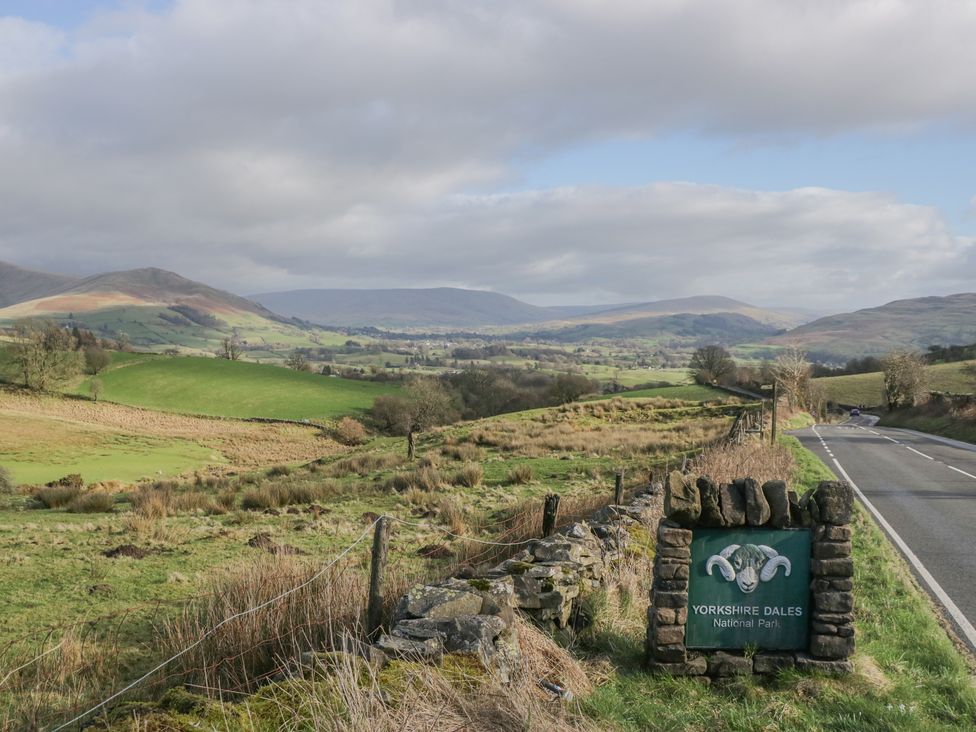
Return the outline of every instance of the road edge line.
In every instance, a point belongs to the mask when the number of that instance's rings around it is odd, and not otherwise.
[[[929,590],[944,607],[970,644],[971,648],[976,649],[976,630],[958,607],[907,544],[868,499],[859,488],[836,458],[832,458],[835,465],[843,477],[851,486],[858,498],[865,506],[879,525],[908,560],[925,583]],[[819,439],[820,435],[815,424],[811,429]]]

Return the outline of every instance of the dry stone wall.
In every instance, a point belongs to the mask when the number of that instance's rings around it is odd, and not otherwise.
[[[651,670],[678,675],[726,676],[751,673],[766,674],[790,667],[845,673],[853,670],[849,659],[854,651],[852,529],[853,493],[847,482],[824,482],[801,499],[780,480],[760,485],[750,477],[720,486],[708,478],[674,472],[669,476],[664,497],[665,518],[659,523],[651,604],[648,613],[647,662]],[[794,652],[696,651],[685,646],[691,564],[691,546],[696,528],[720,529],[741,527],[802,528],[811,531],[809,645],[806,651]]]

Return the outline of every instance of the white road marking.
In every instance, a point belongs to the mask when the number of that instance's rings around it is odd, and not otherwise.
[[[859,499],[902,552],[918,573],[934,596],[941,602],[969,642],[972,647],[976,647],[976,630],[965,616],[906,543],[868,499],[859,488],[836,458],[833,458],[833,462],[844,479],[849,483]],[[811,429],[819,437],[816,426]]]
[[[923,453],[909,446],[905,445],[906,449],[907,449],[925,458],[930,460],[934,460],[934,458]]]
[[[902,444],[897,440],[886,435],[882,435],[883,438],[890,441],[895,443],[896,444]]]
[[[947,465],[948,468],[956,472],[964,475],[971,478],[976,479],[976,475],[967,472],[950,465]]]

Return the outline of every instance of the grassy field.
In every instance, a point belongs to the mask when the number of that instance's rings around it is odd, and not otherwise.
[[[160,413],[120,405],[53,395],[39,395],[8,387],[0,390],[0,463],[11,471],[15,483],[44,483],[78,472],[86,482],[115,481],[131,482],[143,478],[169,477],[197,470],[216,468],[217,472],[312,460],[336,452],[340,447],[317,428],[285,424],[265,424]]]
[[[268,365],[201,357],[168,357],[160,356],[113,368],[100,376],[104,389],[102,400],[166,411],[239,418],[254,417],[301,420],[322,420],[366,411],[377,396],[395,391],[396,387],[368,382],[329,377]],[[77,394],[89,394],[89,379],[75,388]]]
[[[691,401],[707,401],[719,399],[727,399],[730,395],[726,392],[711,387],[694,384],[687,384],[673,386],[644,389],[622,392],[612,395],[606,395],[600,398],[611,398],[616,396],[626,398],[639,399],[650,398],[679,399]]]
[[[868,406],[877,406],[883,404],[883,375],[880,371],[871,373],[840,376],[816,379],[815,383],[824,386],[828,400],[846,404],[862,404]],[[928,389],[932,391],[946,391],[954,393],[972,393],[976,388],[972,377],[962,371],[967,362],[956,363],[940,364],[927,367]]]

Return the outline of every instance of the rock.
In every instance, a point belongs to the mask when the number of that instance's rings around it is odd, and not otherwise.
[[[818,505],[812,493],[807,493],[800,499],[801,517],[801,524],[805,527],[813,527],[820,523],[820,514]]]
[[[835,542],[819,541],[812,544],[812,557],[816,559],[829,559],[850,557],[852,552],[852,543],[848,541],[846,542]]]
[[[770,519],[770,507],[759,484],[753,478],[746,478],[735,482],[740,483],[745,502],[747,523],[752,526],[764,526]]]
[[[826,481],[821,483],[814,492],[815,497],[820,513],[820,518],[823,523],[835,525],[845,525],[850,522],[854,503],[853,491],[848,483],[839,481]]]
[[[647,668],[651,673],[666,674],[677,676],[700,676],[706,673],[707,669],[707,660],[703,657],[690,658],[683,662],[670,663],[655,661],[649,661]]]
[[[484,599],[475,592],[447,587],[429,586],[413,587],[401,600],[395,614],[395,620],[410,618],[447,619],[463,615],[480,615]]]
[[[839,625],[849,624],[853,622],[853,613],[828,613],[814,610],[812,614],[812,617],[814,621]]]
[[[680,564],[661,564],[655,568],[654,573],[658,579],[667,580],[677,579],[680,580],[688,580],[690,573],[690,569],[688,565]]]
[[[443,656],[443,647],[440,641],[434,637],[422,641],[412,640],[402,637],[383,634],[375,644],[382,653],[390,658],[440,664]]]
[[[654,592],[655,606],[662,608],[683,608],[687,607],[688,601],[688,594],[685,592]]]
[[[653,622],[658,625],[673,625],[675,622],[675,610],[671,608],[658,608],[648,607],[648,622]]]
[[[658,529],[658,546],[682,547],[686,547],[690,546],[692,539],[692,533],[690,530],[668,526],[662,521]]]
[[[745,499],[742,493],[741,487],[735,484],[722,484],[719,488],[720,505],[724,523],[727,526],[740,526],[746,523],[746,508]]]
[[[834,660],[845,659],[850,657],[854,650],[854,638],[835,635],[812,634],[810,642],[810,653],[813,657]]]
[[[668,663],[685,663],[687,660],[687,648],[682,644],[670,644],[668,645],[652,645],[651,651],[653,660]]]
[[[669,474],[665,490],[664,503],[664,510],[667,517],[681,526],[692,527],[697,523],[701,513],[701,505],[695,476],[684,474],[676,469]]]
[[[839,558],[837,559],[815,559],[811,560],[811,573],[816,576],[849,577],[853,577],[853,560],[850,558]]]
[[[753,659],[753,672],[757,674],[769,674],[783,670],[795,667],[795,657],[793,653],[759,652]]]
[[[662,626],[656,626],[654,630],[654,640],[657,645],[668,645],[681,644],[684,642],[685,626],[681,625],[666,625]]]
[[[690,548],[684,547],[669,547],[665,546],[658,548],[656,556],[665,559],[671,559],[690,560],[691,554]]]
[[[833,590],[844,592],[850,592],[853,588],[853,581],[850,579],[826,578],[812,580],[811,586],[812,592],[827,592]]]
[[[534,559],[538,562],[572,562],[581,563],[585,548],[582,542],[574,541],[562,536],[551,536],[540,540],[533,548]]]
[[[848,613],[853,611],[853,593],[849,592],[824,592],[814,594],[814,605],[818,611],[832,613]]]
[[[803,520],[804,511],[801,507],[799,495],[794,491],[790,490],[787,495],[789,503],[790,519],[791,524],[795,526],[800,526],[804,525]]]
[[[769,524],[774,528],[781,529],[789,527],[791,523],[790,503],[787,486],[784,481],[768,481],[762,485],[762,491],[770,510]]]
[[[827,541],[845,542],[851,540],[852,536],[852,530],[850,526],[838,526],[826,525],[822,527],[823,531],[823,535],[822,540]]]
[[[696,484],[698,490],[701,507],[701,512],[698,524],[703,527],[721,527],[726,524],[722,514],[720,503],[719,487],[710,478],[703,476],[697,479]]]
[[[796,668],[801,671],[815,671],[832,675],[844,675],[853,673],[853,663],[849,661],[834,661],[814,658],[806,654],[800,653],[796,653]]]
[[[717,652],[708,657],[708,673],[712,676],[720,676],[725,677],[729,676],[751,674],[753,666],[752,659],[742,656],[738,656],[722,652]]]

